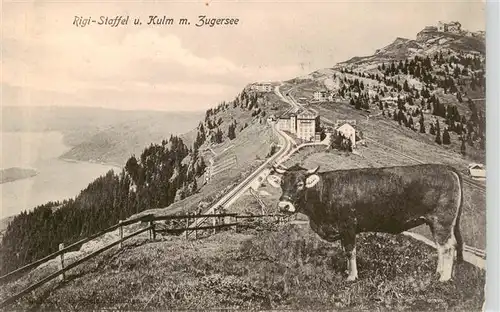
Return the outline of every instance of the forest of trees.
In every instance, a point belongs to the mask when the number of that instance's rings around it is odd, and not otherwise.
[[[13,219],[6,230],[0,246],[0,274],[4,274],[16,268],[34,261],[58,250],[59,243],[69,244],[100,231],[115,224],[121,219],[125,219],[132,215],[148,209],[166,207],[174,202],[185,198],[198,191],[197,178],[203,175],[206,165],[204,160],[199,154],[200,147],[206,143],[220,143],[227,139],[232,140],[236,138],[238,123],[234,120],[227,124],[227,131],[225,135],[221,128],[224,122],[220,114],[232,108],[252,112],[250,117],[264,117],[266,112],[259,107],[259,100],[263,95],[244,90],[231,102],[224,102],[206,111],[205,118],[197,127],[197,133],[192,148],[188,148],[180,137],[172,136],[158,144],[152,144],[144,149],[140,157],[131,156],[122,171],[118,173],[111,171],[93,181],[73,199],[57,202],[50,202],[39,206],[28,212],[22,212]],[[243,130],[249,125],[245,123],[239,130]]]
[[[196,178],[203,174],[205,167],[205,161],[197,155],[197,150],[191,151],[180,138],[172,135],[168,141],[164,140],[161,144],[152,144],[144,150],[138,159],[134,156],[130,157],[124,169],[118,173],[111,171],[92,182],[73,199],[60,202],[51,202],[37,207],[29,212],[22,212],[11,221],[2,240],[0,255],[0,269],[2,274],[38,259],[58,250],[58,244],[63,242],[68,244],[100,231],[115,224],[120,220],[147,209],[165,207],[173,203],[176,198],[181,199],[197,191]],[[182,160],[186,158],[191,160],[183,164]]]
[[[442,130],[436,129],[436,125],[430,124],[429,133],[435,136],[435,143],[447,145],[451,143],[450,132],[455,132],[460,140],[466,142],[470,146],[485,150],[485,116],[470,98],[466,99],[470,113],[460,113],[456,105],[450,104],[446,105],[441,102],[435,92],[439,87],[446,93],[455,94],[458,102],[463,103],[467,91],[485,91],[485,78],[484,74],[485,66],[484,58],[477,56],[469,56],[461,53],[456,54],[449,50],[438,52],[431,56],[423,57],[416,56],[405,60],[393,61],[378,66],[378,73],[361,72],[346,68],[341,69],[341,72],[385,83],[384,85],[374,84],[370,86],[364,79],[342,77],[339,92],[340,96],[350,98],[350,104],[357,109],[369,109],[371,104],[375,104],[382,112],[383,116],[388,117],[402,125],[419,132],[423,134],[427,132],[424,120],[423,111],[428,111],[434,116],[443,118],[447,126]],[[397,93],[397,107],[390,113],[387,102],[382,103],[382,97]],[[419,82],[423,85],[420,90],[408,82],[408,76]],[[368,96],[368,86],[376,92],[375,96]],[[465,144],[462,142],[461,153],[465,154]],[[418,123],[413,119],[418,117]]]

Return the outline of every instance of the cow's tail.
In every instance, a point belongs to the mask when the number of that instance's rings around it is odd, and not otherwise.
[[[460,192],[460,199],[456,217],[454,226],[453,231],[457,244],[456,248],[457,254],[457,262],[463,262],[463,252],[464,246],[463,239],[461,234],[460,225],[460,221],[463,208],[464,202],[463,180],[461,174],[454,167],[453,169],[454,173],[458,176]]]

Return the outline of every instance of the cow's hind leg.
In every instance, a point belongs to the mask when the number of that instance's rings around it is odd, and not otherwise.
[[[451,279],[455,251],[457,243],[457,239],[455,237],[454,230],[452,229],[453,225],[447,222],[445,223],[435,220],[430,224],[429,224],[437,246],[438,258],[436,271],[440,276],[439,281],[447,281]]]
[[[349,235],[345,235],[341,238],[341,242],[345,252],[347,260],[347,268],[348,274],[347,281],[352,281],[356,280],[358,276],[356,258],[355,235],[355,233],[350,233]]]
[[[458,216],[454,227],[454,234],[456,241],[457,261],[459,263],[463,262],[463,251],[464,245],[463,240],[461,235],[460,226],[460,216]]]
[[[453,233],[445,244],[438,247],[442,248],[442,270],[441,275],[439,281],[447,281],[451,279],[455,252],[456,248],[456,244],[457,242]]]

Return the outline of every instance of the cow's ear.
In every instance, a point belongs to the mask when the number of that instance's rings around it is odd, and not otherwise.
[[[279,176],[271,174],[267,178],[268,183],[272,186],[276,188],[280,188],[281,186],[281,178]]]
[[[313,187],[320,181],[320,177],[316,174],[314,174],[309,176],[308,176],[306,180],[306,187],[309,188]]]

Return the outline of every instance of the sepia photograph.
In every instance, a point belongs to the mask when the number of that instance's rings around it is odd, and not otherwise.
[[[487,3],[483,1],[210,1],[2,1],[1,9],[0,270],[0,311],[168,311],[172,310],[425,311],[485,311],[488,299],[486,291],[487,217],[486,178],[492,167],[486,160],[486,86],[490,87],[491,72],[487,68]]]

